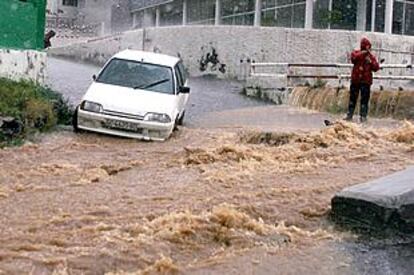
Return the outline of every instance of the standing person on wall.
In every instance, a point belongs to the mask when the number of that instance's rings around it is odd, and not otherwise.
[[[351,61],[354,65],[351,78],[350,94],[350,98],[349,103],[348,112],[345,120],[352,121],[354,113],[357,103],[359,92],[361,93],[360,108],[360,122],[363,123],[367,121],[368,110],[369,106],[370,92],[371,86],[373,82],[373,72],[377,72],[380,68],[379,64],[375,56],[371,52],[371,42],[366,38],[362,38],[360,48],[360,50],[354,50],[351,55]]]

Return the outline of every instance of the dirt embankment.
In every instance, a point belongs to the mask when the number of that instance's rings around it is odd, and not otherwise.
[[[349,89],[343,89],[328,87],[315,88],[311,87],[296,87],[291,94],[289,98],[289,104],[293,106],[303,107],[315,110],[337,113],[346,113],[348,107],[349,93]],[[390,117],[400,119],[414,119],[414,91],[373,91],[371,95],[370,104],[369,115],[376,117]]]
[[[0,273],[67,274],[150,274],[154,272],[175,273],[216,264],[259,247],[270,253],[283,254],[286,248],[318,245],[325,240],[339,240],[342,236],[326,220],[333,194],[344,187],[402,169],[414,161],[414,126],[408,122],[396,129],[371,129],[340,122],[320,131],[305,133],[266,133],[253,131],[225,132],[185,129],[166,143],[146,143],[87,134],[77,136],[67,133],[57,133],[48,137],[40,144],[0,150],[0,207],[2,211],[0,218]]]

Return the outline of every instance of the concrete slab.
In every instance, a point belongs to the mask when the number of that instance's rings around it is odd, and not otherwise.
[[[356,226],[373,227],[381,230],[391,228],[406,232],[414,232],[414,165],[405,170],[379,179],[347,188],[338,193],[332,200],[332,217],[336,220],[343,221],[354,222]]]

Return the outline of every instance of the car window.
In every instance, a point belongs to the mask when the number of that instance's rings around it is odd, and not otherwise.
[[[183,81],[182,83],[183,83],[184,85],[187,80],[187,73],[185,68],[182,62],[179,62],[177,65],[177,66],[179,70]]]
[[[97,79],[97,82],[102,83],[138,89],[143,89],[151,91],[170,94],[174,94],[174,86],[171,68],[165,66],[121,59],[112,59],[103,70]]]
[[[184,82],[180,71],[178,66],[175,67],[176,76],[178,87],[179,87],[183,86],[185,82]]]

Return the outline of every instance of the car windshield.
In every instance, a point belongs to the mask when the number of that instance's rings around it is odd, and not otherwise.
[[[137,89],[143,89],[151,91],[169,94],[174,94],[172,71],[171,68],[164,66],[121,59],[112,59],[104,69],[97,79],[97,82],[107,84],[115,85]]]

